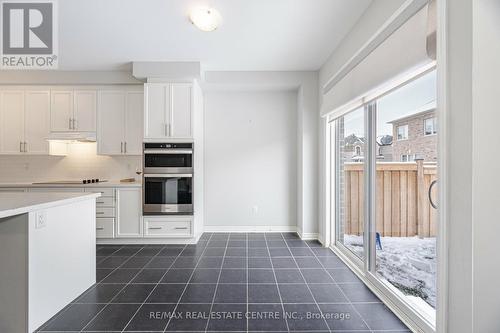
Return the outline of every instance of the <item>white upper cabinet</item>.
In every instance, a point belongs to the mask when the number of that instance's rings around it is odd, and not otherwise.
[[[170,86],[167,84],[150,83],[145,85],[145,99],[144,122],[144,138],[161,138],[167,136],[167,132],[168,120],[170,112]]]
[[[144,134],[144,138],[149,139],[188,139],[192,138],[192,85],[181,83],[146,83],[145,88]]]
[[[25,91],[25,114],[24,118],[25,126],[25,152],[35,154],[47,154],[49,151],[49,145],[47,140],[50,130],[50,91]]]
[[[98,145],[98,153],[108,155],[119,155],[124,153],[124,144],[123,142],[125,129],[124,128],[125,93],[122,91],[100,91],[99,94],[98,107],[99,111],[98,115],[98,131],[97,135]]]
[[[96,132],[96,90],[55,90],[51,91],[50,124],[50,128],[51,132],[66,132],[70,131],[91,132]]]
[[[143,116],[144,100],[144,95],[142,91],[132,91],[126,93],[126,102],[125,125],[125,153],[132,155],[141,155],[142,153],[143,123],[144,115]]]
[[[71,131],[73,126],[73,91],[51,91],[51,100],[50,123],[50,128],[51,132],[64,132]]]
[[[192,86],[187,84],[176,84],[171,86],[171,111],[169,135],[175,138],[188,138],[192,137],[192,109],[191,105],[192,101]]]
[[[143,91],[110,91],[104,90],[99,92],[98,103],[98,131],[97,135],[98,147],[98,153],[105,155],[138,155],[142,154],[143,103]]]
[[[97,92],[92,90],[84,91],[86,90],[79,90],[74,92],[74,111],[73,116],[74,120],[73,129],[77,131],[86,132],[96,132],[96,119],[97,97]]]
[[[50,95],[49,91],[13,91],[7,90],[0,93],[0,153],[5,154],[46,154],[49,152],[47,138],[49,134],[49,119]]]
[[[1,129],[0,132],[0,151],[5,154],[15,154],[24,152],[24,91],[5,91],[1,93],[0,118]]]

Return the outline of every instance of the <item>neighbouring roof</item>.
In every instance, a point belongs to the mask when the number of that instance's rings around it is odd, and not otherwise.
[[[428,113],[435,111],[436,107],[436,101],[434,100],[424,105],[419,108],[413,113],[393,120],[388,122],[388,124],[391,124],[400,122],[406,120]]]

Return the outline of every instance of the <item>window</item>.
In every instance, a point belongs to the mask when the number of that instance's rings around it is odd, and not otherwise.
[[[401,162],[411,162],[415,161],[415,156],[417,155],[413,154],[414,155],[410,154],[405,154],[401,155]]]
[[[417,131],[422,138],[427,131],[436,135],[436,114],[422,118],[422,109],[428,110],[427,104],[436,99],[436,72],[433,70],[393,89],[390,93],[382,94],[360,107],[337,117],[330,122],[331,157],[330,168],[332,183],[330,201],[332,239],[336,248],[352,266],[356,266],[366,279],[368,285],[378,288],[383,294],[412,318],[424,318],[425,332],[431,332],[435,316],[436,296],[436,273],[437,261],[436,244],[438,211],[430,202],[435,201],[438,190],[435,186],[430,194],[429,184],[438,179],[439,167],[437,160],[437,140],[408,141],[397,144],[397,140],[409,140],[409,126],[412,125],[412,140]],[[410,163],[421,156],[424,163]],[[426,214],[418,214],[419,205]],[[363,156],[353,158],[360,151]],[[419,184],[425,184],[422,190]]]
[[[397,127],[397,140],[407,140],[408,138],[408,125],[402,125]]]
[[[433,118],[428,118],[424,120],[424,133],[426,136],[431,135],[433,135],[437,133],[437,126],[436,117],[431,117]]]

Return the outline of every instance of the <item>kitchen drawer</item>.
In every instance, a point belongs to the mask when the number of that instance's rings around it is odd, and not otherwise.
[[[192,218],[148,218],[144,217],[144,237],[154,238],[155,237],[192,237]]]
[[[97,193],[101,193],[101,196],[106,197],[114,197],[115,195],[115,189],[113,188],[98,188],[92,187],[94,188],[85,188],[85,192]]]
[[[96,217],[115,217],[115,208],[111,207],[103,207],[97,206],[96,209]]]
[[[104,196],[96,198],[96,206],[99,207],[114,207],[115,205],[115,199],[112,197],[105,197]]]
[[[115,223],[115,219],[113,218],[97,218],[96,221],[96,238],[114,238]]]

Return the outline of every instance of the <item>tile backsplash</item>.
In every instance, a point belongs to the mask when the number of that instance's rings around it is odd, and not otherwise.
[[[96,143],[73,143],[68,145],[68,156],[5,155],[0,155],[0,182],[4,183],[27,182],[49,181],[58,180],[74,180],[86,178],[97,178],[111,180],[118,180],[122,178],[136,177],[136,168],[141,168],[142,162],[141,156],[102,156],[96,154]]]

